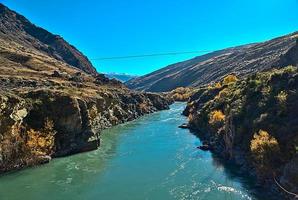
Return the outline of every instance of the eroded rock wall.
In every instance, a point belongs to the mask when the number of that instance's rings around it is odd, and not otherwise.
[[[53,157],[64,156],[80,152],[92,150],[98,148],[100,144],[100,130],[135,119],[146,114],[169,108],[171,101],[157,94],[147,93],[135,93],[127,90],[122,92],[110,91],[102,92],[93,97],[83,97],[73,96],[60,91],[42,90],[42,89],[15,95],[8,92],[1,91],[0,102],[0,172],[3,172],[48,162]]]

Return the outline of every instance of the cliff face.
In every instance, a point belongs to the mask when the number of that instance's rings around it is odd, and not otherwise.
[[[95,74],[96,70],[86,56],[85,56],[73,46],[68,43],[61,37],[53,34],[47,31],[42,28],[36,26],[29,21],[24,17],[13,11],[12,11],[0,3],[0,38],[1,42],[9,43],[14,46],[16,46],[12,43],[17,43],[19,48],[26,48],[28,52],[36,50],[41,52],[60,61],[62,61],[74,67],[82,70],[86,72],[91,74]]]
[[[218,51],[191,59],[186,61],[171,65],[149,74],[129,81],[126,84],[129,88],[144,91],[161,92],[170,91],[178,87],[195,87],[204,85],[221,80],[226,74],[234,73],[241,77],[260,71],[267,70],[281,65],[279,64],[285,64],[286,67],[288,63],[280,63],[280,59],[283,59],[284,55],[294,46],[298,32],[291,34],[268,41],[265,42],[231,48]]]
[[[55,91],[45,89],[22,92],[17,95],[1,91],[0,102],[0,173],[11,170],[48,162],[52,157],[63,156],[75,153],[92,150],[98,148],[100,143],[100,130],[135,119],[145,114],[168,108],[170,101],[156,94],[144,93],[145,94],[133,93],[127,90],[107,90],[97,92],[95,96],[88,97],[72,95],[63,91]]]
[[[282,69],[258,73],[241,80],[239,80],[233,75],[228,76],[222,81],[204,88],[200,88],[190,99],[186,108],[184,114],[189,117],[189,125],[203,141],[208,144],[214,153],[241,166],[242,171],[250,174],[257,178],[260,184],[268,189],[274,194],[285,194],[287,198],[291,198],[291,195],[287,196],[275,183],[274,178],[284,187],[288,190],[298,194],[298,165],[297,161],[298,149],[298,120],[297,116],[298,108],[298,74],[297,67],[287,67]],[[276,195],[275,198],[280,199],[280,196]]]

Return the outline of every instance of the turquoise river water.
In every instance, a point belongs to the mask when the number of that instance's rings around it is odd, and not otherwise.
[[[0,177],[0,200],[7,200],[113,200],[158,199],[163,200],[176,199],[229,200],[249,200],[258,199],[251,194],[246,180],[233,175],[233,169],[228,170],[224,167],[208,152],[201,151],[196,148],[200,144],[200,140],[188,131],[177,127],[186,121],[185,117],[180,114],[186,104],[181,103],[174,103],[169,110],[163,111],[145,116],[137,120],[103,131],[102,136],[102,145],[98,150],[52,160],[49,164],[4,175]]]

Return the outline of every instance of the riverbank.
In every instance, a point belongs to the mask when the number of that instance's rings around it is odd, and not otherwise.
[[[199,139],[188,130],[177,128],[188,119],[181,115],[186,103],[174,103],[169,109],[144,116],[136,120],[107,129],[102,131],[101,137],[102,141],[101,147],[97,150],[62,158],[55,159],[49,164],[5,175],[0,177],[0,199],[19,200],[25,196],[32,200],[42,199],[47,200],[53,199],[53,193],[56,200],[71,199],[83,199],[88,200],[99,199],[118,199],[129,200],[150,199],[176,200],[187,199],[193,200],[200,199],[211,200],[218,199],[247,200],[257,200],[265,198],[257,198],[254,194],[253,188],[250,188],[250,180],[240,176],[236,176],[233,172],[238,171],[231,166],[225,167],[209,152],[204,152],[195,148],[201,144]]]
[[[51,158],[65,156],[86,151],[97,149],[100,145],[99,134],[102,130],[122,123],[136,119],[144,115],[168,108],[172,101],[160,95],[151,93],[141,93],[133,92],[119,85],[119,87],[114,86],[109,88],[98,87],[93,92],[74,87],[62,89],[23,89],[19,92],[0,91],[0,166],[0,173],[32,166],[43,164],[49,162]],[[68,92],[69,88],[77,91],[75,92]]]
[[[194,130],[198,136],[208,145],[213,152],[226,160],[240,166],[240,170],[244,173],[249,174],[257,179],[257,185],[261,186],[267,193],[272,195],[272,199],[290,199],[294,197],[283,190],[279,185],[294,193],[298,193],[297,143],[297,95],[298,79],[296,67],[289,67],[281,69],[257,73],[239,81],[235,75],[228,75],[224,80],[204,88],[201,88],[191,97],[187,107],[184,111],[184,115],[188,116],[190,128]]]

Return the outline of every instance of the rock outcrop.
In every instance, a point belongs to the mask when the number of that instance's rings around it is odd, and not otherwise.
[[[93,150],[99,147],[100,141],[100,131],[106,128],[135,119],[143,115],[164,109],[168,109],[171,102],[159,95],[148,93],[133,93],[128,90],[120,91],[110,91],[98,92],[96,96],[88,97],[71,95],[62,91],[54,91],[46,89],[22,92],[17,95],[7,92],[1,91],[0,106],[0,173],[11,170],[47,162],[51,157],[64,156],[85,151]]]

